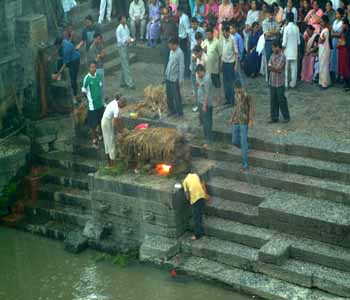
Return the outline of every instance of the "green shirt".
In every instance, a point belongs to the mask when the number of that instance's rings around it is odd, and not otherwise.
[[[87,105],[89,110],[97,110],[103,107],[104,103],[103,104],[102,93],[103,84],[101,76],[95,72],[95,76],[93,76],[89,73],[84,77],[82,92],[86,93],[87,97]]]

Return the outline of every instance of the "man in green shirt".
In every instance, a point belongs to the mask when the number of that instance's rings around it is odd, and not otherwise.
[[[88,120],[88,125],[92,132],[93,146],[96,148],[98,148],[97,130],[100,125],[104,111],[104,102],[102,96],[103,81],[100,75],[96,73],[96,62],[91,62],[89,68],[89,73],[85,77],[83,83],[82,92],[83,96],[87,98]]]

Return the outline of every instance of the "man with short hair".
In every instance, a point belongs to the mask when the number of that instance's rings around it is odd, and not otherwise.
[[[243,87],[244,85],[243,75],[241,71],[241,64],[243,59],[244,51],[244,42],[242,37],[238,31],[238,25],[236,22],[232,22],[230,26],[230,31],[231,35],[235,38],[237,46],[238,52],[237,70],[236,77],[236,81],[239,85]]]
[[[214,93],[217,101],[218,101],[221,87],[220,74],[221,54],[222,50],[219,43],[218,39],[214,38],[213,29],[214,28],[208,27],[206,31],[206,40],[202,43],[202,47],[207,56],[206,72],[210,74],[213,85],[216,91]]]
[[[102,133],[107,161],[109,167],[112,167],[114,164],[116,156],[116,148],[117,132],[122,134],[122,130],[120,114],[120,109],[126,106],[126,100],[118,93],[113,100],[109,102],[105,109],[102,119],[101,124]]]
[[[185,77],[189,77],[190,73],[189,67],[190,65],[190,54],[188,36],[188,31],[190,28],[190,24],[189,17],[184,13],[183,8],[179,5],[177,12],[179,20],[178,23],[178,31],[179,45],[184,55],[185,73]]]
[[[88,121],[88,125],[91,130],[92,134],[92,142],[94,147],[98,149],[99,148],[98,141],[97,131],[101,121],[104,111],[104,103],[102,97],[102,92],[103,84],[102,79],[100,75],[96,73],[96,62],[91,62],[89,66],[89,73],[85,77],[83,81],[83,85],[82,90],[83,96],[87,98]]]
[[[162,8],[161,12],[162,14],[160,29],[160,36],[161,44],[160,42],[161,55],[163,56],[164,60],[164,72],[165,72],[167,65],[169,57],[169,53],[170,51],[168,46],[168,42],[170,38],[174,38],[177,37],[177,28],[176,23],[174,18],[171,14],[169,10],[171,8]]]
[[[166,70],[165,74],[166,84],[166,89],[168,108],[168,116],[175,115],[178,117],[183,117],[183,111],[181,95],[180,90],[180,83],[182,84],[184,77],[184,55],[181,49],[180,49],[178,40],[175,38],[171,38],[168,45],[170,50],[169,59]]]
[[[88,52],[88,61],[90,62],[95,61],[97,69],[96,68],[96,73],[100,75],[102,80],[103,85],[102,90],[102,98],[104,101],[104,62],[105,52],[103,48],[103,39],[102,35],[98,32],[97,31],[94,35],[94,40]]]
[[[80,43],[75,47],[78,49],[80,49],[84,44],[86,48],[86,50],[87,52],[93,42],[95,33],[100,32],[99,28],[95,25],[93,19],[91,15],[88,15],[85,19],[85,26],[82,32],[82,35]]]
[[[200,117],[200,121],[203,127],[204,136],[205,140],[204,148],[208,148],[208,145],[212,143],[212,134],[213,112],[213,88],[211,79],[209,74],[207,74],[204,66],[200,64],[196,67],[196,71],[198,78],[198,88],[197,93]]]
[[[121,63],[121,87],[126,87],[130,89],[134,89],[134,81],[131,75],[128,50],[129,44],[134,40],[130,37],[130,33],[125,16],[120,16],[119,19],[120,24],[118,26],[116,30],[117,47]]]
[[[285,87],[288,88],[288,87],[293,88],[296,86],[298,70],[298,47],[300,44],[300,32],[298,26],[294,22],[294,18],[293,13],[287,13],[286,17],[287,25],[284,29],[283,34],[283,39],[282,46],[284,49],[284,55],[286,56],[285,79]],[[291,75],[291,80],[289,83],[289,70]]]
[[[207,61],[207,56],[203,51],[202,47],[198,43],[194,48],[192,52],[191,59],[191,75],[192,91],[193,101],[195,105],[192,109],[193,113],[198,111],[198,97],[197,93],[198,89],[197,84],[197,80],[196,67],[199,65],[203,65],[205,68]]]
[[[264,49],[265,53],[266,61],[268,63],[270,59],[272,52],[272,45],[274,41],[278,40],[280,29],[278,24],[275,19],[273,7],[270,7],[268,11],[268,15],[266,19],[263,21],[262,26],[265,39],[265,45]],[[266,79],[268,82],[269,74],[269,70],[267,70],[266,75]]]
[[[137,39],[136,34],[136,27],[140,25],[140,41],[143,42],[145,38],[146,23],[145,14],[146,14],[144,2],[143,0],[134,0],[130,3],[129,12],[130,21],[131,33],[132,37],[136,40]]]
[[[203,28],[199,26],[199,23],[197,19],[196,18],[192,18],[191,23],[191,27],[187,32],[188,38],[190,45],[190,50],[192,51],[196,44],[196,34],[199,33],[203,36],[202,37],[203,40],[205,36],[205,32]]]
[[[271,119],[268,123],[277,123],[279,120],[279,111],[281,111],[283,118],[282,123],[287,123],[290,121],[290,117],[287,100],[285,96],[285,70],[286,58],[282,51],[279,41],[274,41],[272,45],[272,50],[273,52],[270,59],[268,63],[268,67],[270,72],[269,81],[271,101]]]
[[[236,72],[237,74],[238,64],[238,49],[235,37],[230,34],[230,29],[227,25],[223,27],[222,52],[222,58],[221,56],[222,64],[223,80],[225,95],[226,100],[225,105],[229,105],[233,106],[235,101],[234,87],[235,77]]]

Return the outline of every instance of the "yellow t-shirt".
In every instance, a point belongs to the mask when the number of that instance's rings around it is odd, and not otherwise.
[[[190,201],[191,205],[195,203],[200,199],[206,199],[206,193],[203,188],[200,179],[198,175],[196,174],[189,173],[183,182],[183,185],[185,192],[189,192],[190,196]]]

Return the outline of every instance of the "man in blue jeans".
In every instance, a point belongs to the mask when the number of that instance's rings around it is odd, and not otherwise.
[[[249,171],[248,154],[248,126],[252,128],[254,124],[253,121],[254,111],[254,107],[252,97],[247,94],[245,90],[240,87],[236,89],[235,101],[236,100],[232,116],[230,123],[232,126],[232,144],[241,149],[242,163],[242,167],[241,172]]]

